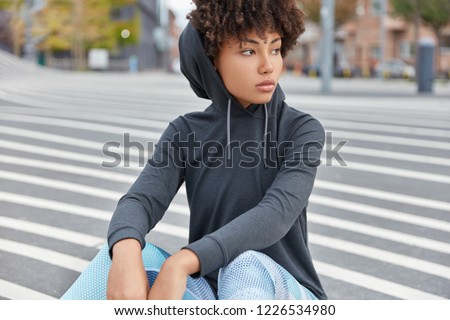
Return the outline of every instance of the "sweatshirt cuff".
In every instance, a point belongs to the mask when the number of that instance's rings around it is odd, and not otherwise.
[[[205,235],[205,237],[182,248],[192,250],[196,254],[199,259],[200,263],[200,272],[190,275],[195,278],[204,276],[224,266],[227,260],[224,250],[218,241],[211,237]]]
[[[145,247],[145,238],[141,235],[139,231],[133,228],[129,227],[125,227],[118,230],[117,230],[108,237],[109,256],[112,260],[112,251],[114,244],[121,240],[128,239],[135,239],[139,241],[142,249]]]

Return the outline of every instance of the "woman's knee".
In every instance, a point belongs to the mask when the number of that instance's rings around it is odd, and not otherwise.
[[[270,269],[271,266],[276,265],[276,262],[274,261],[268,256],[260,252],[252,250],[249,250],[242,253],[237,257],[229,263],[229,265],[224,268],[230,269],[237,268],[246,270],[247,269],[254,271],[255,267],[259,270],[263,270]]]
[[[245,265],[248,264],[253,265],[254,263],[258,263],[262,261],[260,260],[271,259],[266,255],[262,253],[253,250],[249,250],[242,253],[233,260],[231,261],[229,265],[236,264],[241,264]]]
[[[272,276],[265,266],[263,261],[267,256],[261,253],[254,251],[246,251],[237,257],[226,266],[220,270],[218,282],[219,290],[219,299],[270,299],[273,297],[274,289]]]

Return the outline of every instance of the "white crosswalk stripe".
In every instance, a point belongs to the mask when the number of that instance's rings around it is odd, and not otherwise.
[[[71,283],[60,286],[50,272],[56,268],[68,278],[83,271],[95,253],[106,241],[107,226],[119,198],[130,187],[142,168],[151,147],[171,120],[181,114],[204,109],[209,103],[196,99],[184,77],[159,73],[128,76],[123,74],[71,74],[36,68],[0,51],[0,299],[58,299]],[[299,78],[287,76],[282,80],[292,92],[288,92],[288,103],[317,117],[332,134],[334,145],[340,140],[349,140],[339,152],[348,165],[342,168],[335,160],[330,168],[325,164],[320,168],[309,206],[309,239],[312,255],[326,291],[331,299],[389,298],[412,299],[450,299],[450,103],[437,97],[421,97],[415,102],[406,97],[340,97],[297,94],[294,89]],[[188,240],[189,208],[183,186],[164,217],[146,239],[173,253]],[[102,152],[105,143],[115,141],[121,144],[115,151],[123,158],[126,150],[131,152],[128,166],[105,167],[102,163],[109,160]],[[125,149],[123,137],[127,132],[134,141],[142,144],[145,150]],[[33,268],[39,268],[49,281],[44,285],[33,277]],[[16,273],[22,273],[29,281],[19,282]],[[41,269],[42,264],[50,266],[49,271]]]
[[[15,300],[52,300],[56,298],[49,295],[44,294],[35,290],[21,286],[11,282],[0,279],[0,296],[8,299]]]

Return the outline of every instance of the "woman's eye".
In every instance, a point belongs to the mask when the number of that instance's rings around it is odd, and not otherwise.
[[[275,49],[273,49],[272,52],[273,55],[278,55],[280,53],[281,49],[279,48]]]
[[[254,50],[245,50],[241,52],[242,54],[246,56],[250,56],[254,54]]]

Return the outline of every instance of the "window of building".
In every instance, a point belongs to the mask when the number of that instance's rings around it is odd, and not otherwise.
[[[444,35],[442,36],[442,40],[441,47],[443,48],[450,49],[450,34],[446,35]]]
[[[411,42],[405,41],[401,41],[399,45],[400,58],[407,59],[411,58],[414,52],[413,51],[414,47]]]
[[[371,1],[370,12],[371,14],[377,16],[381,15],[382,7],[382,1],[385,1],[383,0],[373,0]]]
[[[442,54],[446,56],[450,55],[450,34],[444,34],[441,39],[441,49],[440,47],[441,54]],[[450,74],[449,72],[449,76],[450,78]]]
[[[114,8],[111,10],[110,17],[113,21],[116,21],[121,19],[121,9],[119,8]]]
[[[365,11],[364,2],[363,0],[358,0],[356,8],[356,12],[357,16],[361,16],[360,17],[365,15]]]
[[[124,20],[129,20],[133,19],[135,10],[136,9],[132,6],[125,6],[121,7],[113,8],[111,11],[110,16],[113,21]]]
[[[370,57],[375,59],[379,59],[380,55],[380,47],[378,46],[373,46],[372,48],[371,46],[370,53]]]

